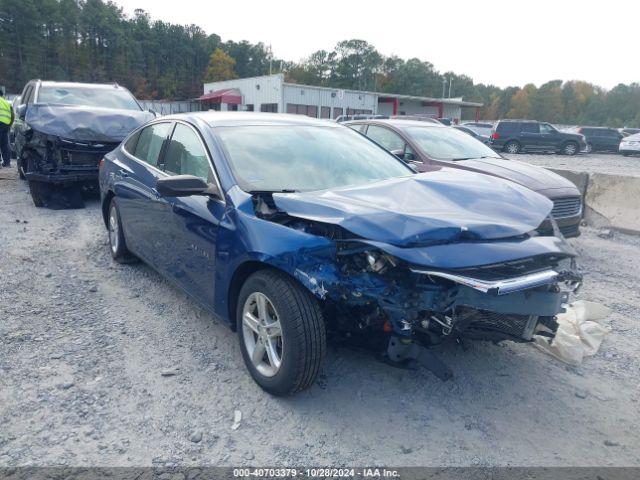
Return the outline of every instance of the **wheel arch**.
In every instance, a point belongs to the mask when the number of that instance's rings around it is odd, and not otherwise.
[[[570,139],[566,139],[561,143],[560,150],[563,154],[566,146],[570,144],[574,144],[576,147],[576,151],[574,155],[579,153],[580,151],[580,144],[578,140],[569,138]]]
[[[236,332],[236,314],[238,298],[243,285],[251,275],[261,270],[272,270],[283,274],[293,282],[301,286],[311,294],[314,298],[319,299],[317,295],[306,285],[285,269],[281,268],[277,265],[267,262],[253,259],[247,260],[237,266],[230,280],[227,292],[227,313],[231,329]]]
[[[513,138],[506,140],[502,148],[502,152],[506,152],[509,144],[514,144],[518,146],[518,152],[521,152],[523,148],[523,145],[521,141],[517,139]]]
[[[105,227],[108,228],[108,222],[109,208],[111,201],[115,196],[114,192],[112,190],[108,190],[104,197],[102,201],[101,208],[102,216]]]

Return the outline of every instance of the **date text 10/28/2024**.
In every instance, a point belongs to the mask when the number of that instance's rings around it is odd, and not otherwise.
[[[233,468],[233,476],[239,478],[245,477],[252,478],[293,478],[297,477],[316,478],[398,478],[399,474],[398,470],[372,467],[370,468],[320,468]]]

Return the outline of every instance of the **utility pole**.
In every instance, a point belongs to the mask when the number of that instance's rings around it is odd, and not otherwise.
[[[452,81],[452,77],[450,77],[449,80],[449,87],[448,98],[451,98]]]
[[[443,81],[442,94],[442,98],[445,98],[446,80],[447,82],[446,77],[443,77]]]
[[[273,61],[272,48],[270,44],[267,48],[267,55],[269,59],[269,75],[272,75],[272,59]]]

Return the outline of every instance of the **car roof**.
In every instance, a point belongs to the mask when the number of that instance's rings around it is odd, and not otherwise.
[[[517,123],[515,122],[522,123],[542,123],[537,120],[525,119],[501,119],[497,121],[498,123],[502,122],[509,123]]]
[[[96,83],[68,82],[46,81],[39,81],[41,86],[47,86],[63,88],[71,88],[75,87],[86,88],[112,89],[124,89],[126,88],[115,83],[104,84]]]
[[[244,126],[288,125],[289,126],[322,126],[327,127],[340,128],[341,125],[335,122],[324,119],[317,119],[303,115],[273,113],[251,112],[223,112],[211,110],[210,111],[183,113],[163,117],[163,119],[190,120],[196,119],[207,124],[211,127]]]
[[[372,119],[368,120],[361,120],[343,123],[346,125],[355,124],[364,124],[362,123],[387,125],[399,128],[405,128],[414,126],[419,127],[425,127],[446,128],[447,126],[439,123],[435,123],[416,120],[394,119]]]

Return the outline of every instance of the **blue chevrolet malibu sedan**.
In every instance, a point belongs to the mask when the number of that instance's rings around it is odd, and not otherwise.
[[[159,118],[135,130],[100,163],[101,203],[112,257],[119,263],[142,259],[238,332],[242,355],[252,377],[264,390],[277,395],[290,395],[313,384],[324,358],[327,333],[360,339],[390,364],[406,367],[422,365],[444,380],[453,373],[428,347],[445,341],[460,339],[531,341],[534,335],[554,336],[557,325],[555,317],[582,280],[575,267],[575,253],[560,234],[543,235],[538,227],[550,218],[550,200],[517,184],[490,176],[445,168],[419,174],[372,141],[345,126],[304,117],[276,114],[201,112]]]

